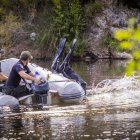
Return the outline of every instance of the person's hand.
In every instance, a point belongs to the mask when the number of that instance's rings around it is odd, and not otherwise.
[[[41,79],[40,78],[36,78],[35,77],[34,82],[38,84],[42,83]]]

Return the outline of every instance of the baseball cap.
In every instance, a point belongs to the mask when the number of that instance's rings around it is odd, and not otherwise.
[[[21,60],[24,60],[33,59],[33,57],[29,51],[22,51],[20,57]]]

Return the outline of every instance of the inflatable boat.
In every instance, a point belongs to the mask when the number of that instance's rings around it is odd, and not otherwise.
[[[61,56],[63,52],[65,46],[66,40],[65,38],[61,38],[57,47],[57,49],[52,65],[51,70],[50,72],[47,68],[43,68],[33,63],[29,63],[28,66],[34,75],[39,74],[37,75],[44,79],[45,79],[45,83],[41,85],[32,86],[33,84],[29,81],[21,80],[21,84],[29,85],[29,89],[30,87],[33,92],[33,95],[38,97],[42,100],[44,96],[48,97],[52,92],[53,91],[57,92],[60,100],[67,103],[78,102],[82,101],[86,93],[86,82],[82,79],[81,79],[79,75],[75,73],[69,65],[69,64],[72,54],[76,41],[76,39],[73,39],[70,46],[67,54],[61,64],[59,59]],[[3,60],[0,61],[1,65],[1,69],[4,74],[8,76],[13,66],[19,59],[15,58],[12,58]],[[19,100],[13,97],[11,97],[2,93],[0,95],[0,105],[12,105],[18,104],[18,101],[30,97],[30,95],[26,97],[24,97],[20,99]],[[47,89],[45,90],[46,93],[42,95],[37,93],[42,92],[41,90],[45,91],[43,88]]]
[[[35,64],[31,63],[29,63],[28,66],[32,72],[33,73],[35,74],[36,72],[42,77],[47,80],[49,86],[49,90],[53,90],[57,91],[59,96],[61,100],[67,103],[75,102],[79,102],[82,101],[85,94],[85,92],[83,88],[82,88],[80,84],[79,84],[75,81],[69,79],[65,77],[61,74],[54,73],[45,68],[43,68]],[[12,68],[12,67],[19,59],[14,58],[10,58],[10,59],[1,60],[1,68],[3,73],[8,76]],[[18,100],[11,96],[11,98],[9,95],[5,95],[1,93],[0,96],[0,105],[10,105],[14,104],[14,105],[18,103]],[[31,84],[31,81],[27,81],[27,83]],[[22,82],[21,80],[21,84],[24,84],[23,80]]]

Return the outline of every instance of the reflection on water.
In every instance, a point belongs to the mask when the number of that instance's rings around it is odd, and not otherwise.
[[[100,60],[93,63],[94,62],[73,62],[70,64],[74,70],[75,71],[86,81],[89,86],[90,86],[94,83],[96,84],[105,79],[110,79],[118,77],[122,77],[124,74],[124,68],[127,62],[128,61],[113,60],[115,61],[106,59],[104,60]],[[41,66],[46,68],[46,67],[50,70],[51,65],[52,61],[42,62],[44,61],[36,61],[35,63],[39,64]]]
[[[140,94],[139,89],[135,91],[129,91],[115,92],[95,94],[94,95],[90,94],[88,95],[86,100],[80,104],[75,105],[61,104],[49,106],[21,106],[19,108],[0,107],[0,136],[1,140],[12,140],[16,139],[27,140],[86,140],[99,140],[103,139],[110,140],[122,140],[120,139],[129,140],[139,140],[140,134]],[[113,78],[122,77],[123,73],[123,68],[124,64],[118,61],[111,63],[111,64],[106,61],[100,61],[93,64],[87,64],[83,63],[79,64],[75,63],[73,64],[73,68],[85,79],[90,86],[93,82],[97,83],[104,79],[108,79]],[[43,65],[50,65],[48,64],[40,64]]]

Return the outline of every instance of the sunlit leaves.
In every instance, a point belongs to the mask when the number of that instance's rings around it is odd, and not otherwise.
[[[136,61],[135,67],[137,68],[135,69],[140,71],[140,60],[138,61]]]
[[[116,38],[119,42],[120,40],[119,47],[125,50],[131,50],[132,58],[133,56],[132,60],[130,60],[126,67],[126,75],[130,76],[131,75],[132,75],[135,70],[139,70],[140,72],[140,47],[139,49],[140,41],[140,25],[139,27],[136,23],[136,19],[134,18],[130,18],[132,19],[129,19],[128,23],[128,27],[125,29],[119,29],[114,32],[114,38]]]
[[[138,27],[134,32],[133,37],[136,41],[140,41],[140,27]]]
[[[140,51],[136,50],[138,51],[134,51],[133,54],[133,58],[136,59],[140,59]]]
[[[129,76],[133,74],[135,70],[136,70],[140,71],[140,60],[131,60],[131,62],[130,60],[128,64],[127,64],[125,72],[127,76]]]
[[[124,41],[120,42],[120,47],[123,49],[129,49],[133,46],[133,42],[127,41]]]
[[[135,61],[134,60],[130,60],[132,61],[128,61],[130,62],[127,64],[125,72],[127,76],[129,76],[133,74],[135,65]]]
[[[131,34],[129,30],[122,29],[118,29],[120,30],[116,30],[114,33],[114,36],[117,40],[122,41],[122,40],[130,38]]]

